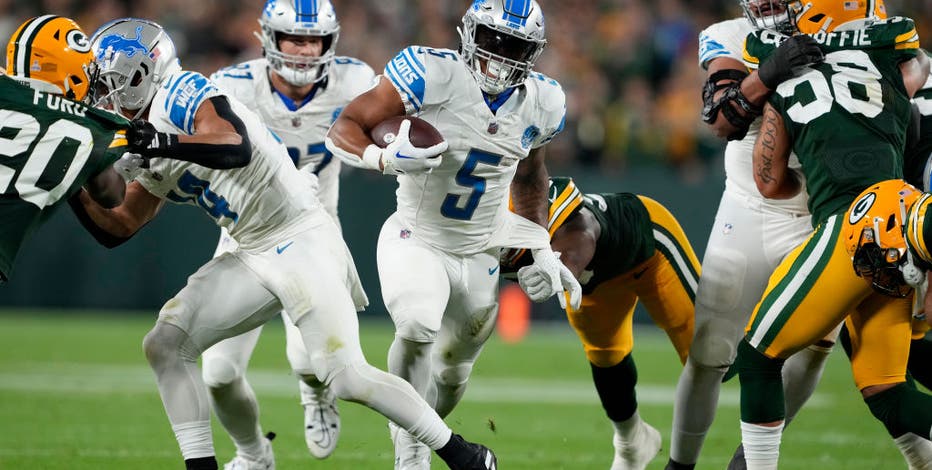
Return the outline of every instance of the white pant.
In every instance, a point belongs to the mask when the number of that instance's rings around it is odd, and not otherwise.
[[[237,249],[214,258],[189,277],[188,283],[174,298],[167,302],[160,313],[160,320],[177,326],[187,333],[196,347],[202,351],[221,340],[249,332],[245,338],[232,339],[232,343],[207,354],[231,354],[244,368],[259,332],[255,328],[265,323],[284,307],[296,322],[305,316],[312,322],[315,340],[301,355],[301,350],[305,345],[296,328],[289,332],[289,359],[298,359],[297,369],[312,373],[325,382],[335,367],[363,359],[358,337],[357,309],[364,307],[367,301],[348,250],[329,217],[321,211],[312,216],[316,226],[280,243],[275,247],[260,253],[248,252]],[[237,342],[243,349],[233,349]]]
[[[726,367],[734,361],[738,341],[742,338],[744,328],[762,294],[773,271],[787,254],[802,243],[813,231],[808,214],[790,214],[786,210],[769,207],[759,196],[755,197],[727,190],[723,194],[702,262],[702,270],[697,291],[695,311],[695,334],[689,355],[690,360],[707,367]]]
[[[497,313],[497,297],[499,270],[498,248],[467,256],[449,254],[418,240],[410,227],[404,227],[397,214],[393,214],[383,225],[378,242],[377,259],[383,299],[396,327],[396,336],[415,342],[444,342],[455,343],[466,338],[471,342],[481,338],[483,343],[491,332]]]

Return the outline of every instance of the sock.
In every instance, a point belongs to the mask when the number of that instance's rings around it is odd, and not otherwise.
[[[613,427],[616,433],[622,441],[630,442],[634,440],[638,434],[638,431],[642,422],[638,412],[635,410],[634,414],[625,421],[612,421]]]
[[[873,415],[882,422],[891,436],[898,437],[908,432],[921,436],[928,436],[932,427],[932,395],[928,395],[913,388],[904,383],[900,383],[893,387],[865,398],[864,400]]]
[[[635,387],[637,380],[637,371],[633,358],[630,354],[616,365],[608,367],[599,367],[590,363],[594,383],[603,407],[608,417],[614,422],[622,422],[627,420],[635,413],[637,406]]]
[[[787,359],[784,364],[782,373],[785,402],[786,423],[788,424],[795,416],[813,393],[821,378],[827,358],[832,350],[831,344],[827,346],[820,343],[812,345],[797,352]]]
[[[214,456],[206,457],[187,459],[185,461],[185,466],[186,470],[218,470],[218,464]]]
[[[210,396],[214,411],[218,419],[229,434],[237,449],[237,454],[246,456],[255,460],[259,459],[263,453],[261,428],[259,424],[259,409],[255,394],[245,378],[241,376],[227,385],[210,389]]]
[[[674,406],[673,429],[671,435],[670,463],[667,467],[671,470],[693,467],[697,462],[705,437],[713,422],[718,404],[722,379],[726,369],[725,367],[707,367],[696,364],[688,358],[677,385]]]
[[[911,341],[910,351],[907,369],[912,377],[926,388],[932,391],[932,339],[926,338]]]
[[[748,423],[741,421],[742,440],[748,470],[777,470],[780,443],[782,435],[783,424],[771,427]]]
[[[213,458],[215,454],[213,449],[211,432],[209,420],[172,425],[172,429],[179,444],[182,455],[185,460],[201,458],[206,457]]]
[[[932,468],[932,442],[922,437],[912,433],[906,433],[901,436],[894,439],[894,442],[908,464],[910,469],[925,469]]]

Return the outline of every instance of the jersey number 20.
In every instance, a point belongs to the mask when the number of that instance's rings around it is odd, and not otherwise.
[[[41,209],[58,201],[71,186],[88,160],[93,146],[81,143],[92,142],[92,136],[90,130],[70,120],[61,119],[51,124],[43,135],[39,122],[29,114],[8,110],[0,110],[0,122],[4,123],[0,129],[0,163],[4,162],[2,157],[11,158],[29,152],[28,156],[13,186],[21,199],[35,205]],[[12,191],[11,185],[17,170],[0,164],[0,194],[7,194]],[[46,171],[52,161],[58,163],[67,162],[67,170]]]

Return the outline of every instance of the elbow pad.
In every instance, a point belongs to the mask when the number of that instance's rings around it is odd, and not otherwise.
[[[729,123],[738,129],[728,136],[728,140],[739,140],[744,138],[750,126],[763,111],[762,107],[753,104],[744,96],[740,89],[741,82],[749,73],[733,69],[724,69],[711,74],[703,89],[703,105],[702,116],[704,122],[711,124],[716,121],[720,110]],[[724,89],[726,91],[716,100],[715,94]],[[718,84],[724,80],[731,80],[726,83]],[[741,108],[741,113],[735,108]]]

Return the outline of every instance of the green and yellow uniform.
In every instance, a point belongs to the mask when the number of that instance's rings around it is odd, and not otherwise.
[[[750,345],[768,357],[783,359],[824,337],[846,318],[855,353],[851,363],[858,388],[893,383],[904,381],[910,334],[910,300],[894,299],[875,292],[851,269],[851,259],[842,243],[841,232],[845,212],[859,193],[878,181],[903,178],[903,156],[910,104],[898,66],[917,55],[919,40],[912,20],[906,18],[892,18],[853,29],[812,36],[822,45],[826,61],[781,84],[769,100],[782,116],[805,175],[814,233],[780,264],[770,279],[769,284],[748,325],[746,339]],[[748,36],[745,46],[745,59],[750,67],[763,62],[779,43],[779,35],[761,30]]]
[[[592,258],[579,280],[584,289],[581,310],[567,312],[569,321],[581,339],[589,361],[600,368],[616,365],[629,354],[633,347],[633,313],[638,300],[643,301],[654,322],[666,331],[681,360],[685,361],[692,337],[695,293],[701,266],[680,225],[668,210],[652,199],[629,193],[581,194],[571,178],[552,177],[550,185],[550,207],[548,228],[552,237],[559,227],[583,211],[590,212],[599,225],[600,232]],[[503,257],[502,271],[507,277],[532,261],[529,252],[515,252]]]
[[[0,206],[0,283],[10,276],[16,255],[23,241],[50,213],[55,206],[75,193],[88,179],[104,170],[122,156],[127,144],[125,132],[129,124],[125,119],[108,112],[92,108],[56,95],[34,90],[4,75],[0,76]]]

